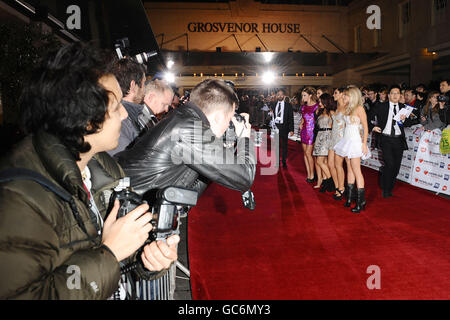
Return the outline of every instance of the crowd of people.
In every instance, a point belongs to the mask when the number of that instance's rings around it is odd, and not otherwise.
[[[0,298],[33,299],[107,299],[113,297],[119,286],[121,274],[131,272],[133,281],[150,281],[162,276],[177,259],[178,234],[164,240],[148,242],[148,236],[153,227],[150,206],[154,200],[154,191],[170,186],[194,190],[200,195],[210,183],[214,182],[244,194],[249,191],[255,178],[256,158],[250,135],[252,126],[262,128],[268,125],[278,133],[280,162],[286,170],[288,138],[294,135],[294,113],[301,114],[299,128],[307,175],[306,180],[322,192],[333,192],[333,199],[340,200],[346,195],[346,204],[356,214],[365,208],[365,187],[360,165],[362,158],[370,156],[366,138],[373,131],[379,135],[379,146],[383,151],[385,166],[382,172],[383,198],[391,197],[406,142],[403,127],[421,123],[428,130],[448,126],[450,119],[448,101],[450,82],[441,82],[440,92],[428,91],[423,85],[408,89],[395,86],[378,90],[351,86],[337,89],[305,87],[292,99],[281,88],[269,96],[243,97],[240,101],[233,85],[222,80],[209,79],[201,82],[186,96],[182,97],[166,82],[156,77],[147,80],[145,68],[130,58],[117,59],[98,49],[76,43],[62,47],[49,55],[35,71],[20,99],[22,126],[27,135],[18,145],[0,159],[0,211],[2,215],[0,230],[1,283]],[[133,191],[147,201],[124,216],[118,216],[120,202],[110,200],[115,188],[122,183],[124,177],[129,177]],[[415,108],[411,115],[394,122],[393,117],[407,104]],[[224,135],[232,127],[235,134],[232,145],[225,143]],[[148,299],[142,291],[133,293],[134,299]],[[138,268],[127,269],[130,263]]]
[[[155,204],[154,191],[170,187],[189,189],[200,195],[209,183],[215,182],[243,193],[249,190],[255,177],[256,159],[250,140],[251,127],[248,123],[248,116],[242,115],[247,121],[238,121],[235,113],[239,100],[233,88],[221,80],[204,80],[191,91],[189,101],[178,99],[169,85],[159,79],[146,80],[144,68],[130,58],[118,60],[113,54],[76,42],[51,53],[34,72],[20,99],[22,128],[28,135],[0,159],[0,211],[2,215],[0,226],[1,260],[0,299],[112,299],[126,297],[133,299],[152,299],[145,293],[146,283],[164,275],[177,259],[179,235],[175,233],[164,240],[149,241],[149,232],[154,229],[152,212],[149,205]],[[110,201],[115,188],[125,183],[125,177],[130,178],[132,190],[143,200],[147,201],[125,215],[118,216],[120,201]],[[233,147],[226,148],[223,136],[232,122],[237,134]],[[141,285],[131,289],[123,284],[124,273],[126,278]],[[178,102],[185,105],[181,108],[177,107]],[[224,154],[229,162],[223,162]]]
[[[346,199],[344,206],[351,207],[353,200],[357,204],[350,210],[357,214],[366,206],[364,180],[360,166],[361,160],[370,157],[370,149],[367,144],[368,134],[374,134],[375,146],[383,151],[384,166],[381,170],[382,197],[387,198],[393,196],[393,190],[400,168],[403,151],[408,149],[403,128],[421,124],[425,130],[444,129],[450,122],[449,106],[450,80],[440,81],[439,89],[429,88],[422,83],[410,89],[404,85],[398,86],[375,85],[361,88],[353,86],[338,88],[320,87],[316,88],[308,86],[299,91],[292,98],[284,96],[284,90],[275,91],[268,95],[242,96],[240,107],[250,114],[250,120],[255,127],[269,127],[270,116],[277,113],[277,102],[281,96],[284,102],[291,106],[294,113],[300,113],[297,137],[302,147],[308,183],[317,183],[312,187],[323,193],[332,191],[334,200]],[[401,116],[399,121],[392,120],[396,113],[408,106],[414,108],[408,118]],[[281,162],[286,169],[286,147],[280,136],[280,149],[283,149]],[[344,161],[348,170],[345,174]]]

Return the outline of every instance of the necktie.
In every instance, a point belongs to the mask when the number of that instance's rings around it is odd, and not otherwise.
[[[395,136],[396,135],[395,128],[396,121],[395,119],[392,119],[392,125],[391,132],[391,136]],[[393,118],[396,116],[397,112],[396,107],[397,109],[397,105],[394,105],[393,108]]]
[[[277,113],[277,117],[281,117],[281,102],[278,102],[277,106],[278,112]]]

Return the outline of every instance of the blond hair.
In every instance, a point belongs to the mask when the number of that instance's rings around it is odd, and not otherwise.
[[[363,106],[364,102],[360,89],[356,87],[350,87],[344,90],[344,94],[348,96],[349,98],[349,102],[347,106],[346,107],[346,112],[345,110],[346,115],[351,115],[357,107]]]

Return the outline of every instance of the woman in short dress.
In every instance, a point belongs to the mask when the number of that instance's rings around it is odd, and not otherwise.
[[[307,174],[307,182],[312,183],[314,180],[314,162],[312,154],[313,147],[314,129],[314,113],[318,107],[316,92],[314,88],[310,87],[306,87],[302,92],[302,96],[303,106],[301,107],[302,119],[300,124],[301,132],[301,140]]]
[[[346,125],[343,138],[335,145],[334,150],[337,155],[345,158],[347,166],[347,178],[349,190],[348,199],[346,206],[351,206],[352,196],[356,180],[357,194],[356,206],[350,210],[354,213],[358,213],[365,208],[366,203],[365,196],[364,178],[361,171],[361,158],[369,154],[367,145],[368,129],[367,118],[366,113],[363,107],[363,100],[361,92],[357,87],[350,87],[344,91],[343,101],[346,106],[345,119]],[[361,126],[363,130],[363,137],[361,137]]]
[[[332,97],[332,96],[327,93],[323,93],[319,99],[319,107],[317,115],[317,134],[314,145],[313,154],[317,159],[317,166],[320,167],[322,175],[324,178],[322,183],[322,177],[319,177],[318,184],[321,192],[329,191],[330,192],[334,191],[334,187],[330,171],[327,164],[327,159],[331,137],[332,124],[331,111],[335,110],[336,106]]]
[[[331,112],[331,116],[333,121],[331,136],[328,155],[328,164],[331,175],[334,183],[336,187],[336,191],[333,197],[336,200],[342,200],[345,190],[344,183],[345,185],[345,172],[343,167],[344,157],[336,156],[334,150],[334,146],[342,139],[344,135],[345,125],[344,115],[345,111],[345,106],[342,99],[345,88],[336,88],[333,95],[334,100],[337,104],[337,109]]]

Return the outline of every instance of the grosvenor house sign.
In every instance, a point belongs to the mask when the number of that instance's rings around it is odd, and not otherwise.
[[[235,33],[292,33],[296,34],[300,33],[300,24],[288,23],[255,23],[245,22],[241,23],[229,22],[189,22],[186,29],[190,32],[197,32],[216,33],[220,32]]]

